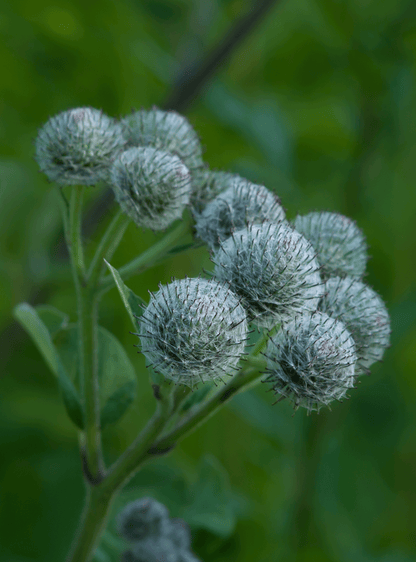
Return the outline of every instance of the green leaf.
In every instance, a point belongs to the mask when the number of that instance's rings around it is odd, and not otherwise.
[[[181,515],[192,527],[201,528],[205,529],[221,537],[228,537],[234,530],[236,521],[235,520],[234,506],[229,482],[228,475],[217,459],[210,455],[206,455],[202,461],[200,469],[199,478],[191,490],[190,497],[193,499],[192,504],[187,507]]]
[[[133,401],[136,395],[136,384],[137,380],[134,368],[124,348],[115,336],[100,326],[99,331],[99,341],[98,360],[100,380],[101,424],[102,428],[107,425],[116,423],[122,416]]]
[[[98,327],[98,367],[100,388],[101,420],[101,427],[116,423],[120,419],[134,399],[136,394],[136,376],[134,368],[125,350],[115,336],[102,327]],[[79,373],[78,348],[78,329],[76,325],[71,325],[68,329],[57,334],[55,341],[63,364],[73,383],[80,390],[81,384]]]
[[[83,418],[81,405],[79,396],[72,381],[69,377],[62,362],[47,325],[43,321],[37,311],[32,306],[27,303],[22,303],[14,308],[14,315],[30,336],[45,360],[54,375],[57,376],[62,393],[64,403],[68,414],[70,418],[81,430],[83,426]],[[63,320],[63,314],[58,311],[53,312],[51,307],[46,311],[41,309],[40,313],[44,316],[48,316],[47,321],[54,331],[58,325],[62,326]]]
[[[69,320],[69,316],[63,312],[50,305],[39,305],[34,308],[42,321],[46,326],[52,338],[53,338],[56,333],[68,327]]]
[[[125,285],[118,271],[113,267],[105,260],[104,260],[112,275],[125,307],[135,328],[137,327],[137,323],[136,318],[143,314],[143,306],[147,306],[146,305],[145,301],[138,296],[129,288]]]

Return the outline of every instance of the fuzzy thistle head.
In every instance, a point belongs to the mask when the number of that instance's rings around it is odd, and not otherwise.
[[[167,509],[164,505],[149,497],[145,497],[127,504],[118,516],[117,522],[119,534],[130,541],[137,541],[152,536],[156,537],[163,533],[168,521],[169,514]]]
[[[145,227],[155,230],[162,230],[166,228],[175,220],[181,217],[184,209],[189,202],[191,190],[191,183],[189,171],[180,159],[175,155],[148,147],[133,147],[121,153],[116,159],[111,169],[110,176],[110,182],[116,198],[124,212],[139,226]]]
[[[245,181],[237,174],[221,171],[217,171],[204,167],[193,172],[192,179],[193,192],[191,198],[191,203],[192,207],[196,213],[200,213],[208,202],[212,201],[215,197],[227,189],[237,180]]]
[[[88,107],[83,107],[65,111],[49,119],[39,131],[35,142],[36,152],[36,159],[41,171],[47,175],[48,179],[62,185],[93,185],[107,178],[109,167],[116,156],[123,148],[125,144],[120,125],[115,121],[96,109]]]
[[[126,117],[121,121],[126,141],[132,146],[147,146],[173,154],[179,157],[184,163],[190,171],[192,171],[203,166],[202,153],[202,148],[198,136],[189,122],[185,117],[173,111],[164,111],[157,109],[143,110],[137,111]]]
[[[355,376],[354,372],[356,359],[354,341],[343,323],[333,319],[323,313],[316,312],[312,315],[306,314],[298,316],[288,323],[274,336],[268,342],[265,354],[267,361],[267,377],[264,382],[271,383],[275,393],[288,398],[293,402],[296,410],[299,406],[305,407],[309,413],[313,410],[317,410],[335,400],[340,400],[345,397],[347,389],[354,386]]]
[[[140,320],[142,352],[156,371],[178,384],[182,384],[193,387],[199,383],[220,378],[225,375],[230,375],[236,366],[244,350],[247,331],[246,314],[238,299],[228,288],[214,280],[196,279],[176,280],[165,286],[160,286],[160,290],[152,296],[149,304]]]
[[[228,283],[232,291],[239,295],[251,321],[260,326],[271,327],[296,314],[308,311],[316,311],[319,300],[323,293],[323,286],[320,279],[319,268],[313,249],[306,239],[287,224],[282,222],[276,225],[268,223],[250,226],[246,229],[236,232],[224,242],[214,256],[215,269],[214,274],[218,280]]]
[[[368,257],[366,240],[362,232],[351,219],[340,214],[327,212],[313,212],[303,216],[297,216],[294,222],[295,229],[303,235],[313,246],[317,254],[317,258],[322,267],[323,278],[349,275],[355,277],[362,277],[365,272]]]
[[[123,553],[122,558],[122,562],[180,562],[180,554],[175,547],[171,540],[163,536],[156,538],[151,538],[145,539],[138,542],[129,550]]]
[[[382,359],[385,349],[389,346],[390,338],[390,321],[388,312],[382,300],[374,290],[359,280],[349,277],[342,278],[336,277],[329,279],[325,285],[325,294],[319,305],[319,309],[331,316],[342,321],[350,332],[355,342],[357,355],[357,371],[366,372],[372,364]]]
[[[234,231],[243,229],[250,224],[260,224],[266,221],[273,223],[278,223],[285,220],[285,212],[278,197],[263,186],[254,184],[241,178],[236,178],[231,181],[230,187],[221,193],[206,206],[202,213],[196,216],[196,234],[212,248],[218,248],[221,242],[225,241]]]

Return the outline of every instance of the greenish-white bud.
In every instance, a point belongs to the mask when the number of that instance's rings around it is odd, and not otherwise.
[[[285,220],[285,212],[278,197],[263,186],[254,184],[241,178],[234,178],[227,189],[206,205],[202,213],[196,215],[196,234],[212,248],[218,248],[221,242],[225,241],[234,231],[243,229],[250,224],[260,224],[266,221],[273,223],[278,223]]]
[[[196,170],[192,173],[192,188],[191,205],[195,212],[196,213],[200,213],[208,202],[212,201],[215,197],[230,187],[235,180],[245,181],[239,175],[227,172],[212,170],[206,167],[200,169]]]
[[[293,402],[296,410],[299,406],[305,407],[309,413],[313,410],[318,410],[323,406],[328,406],[333,400],[342,400],[346,395],[347,390],[354,386],[356,356],[354,342],[345,325],[323,313],[316,312],[312,315],[306,314],[298,316],[288,323],[275,335],[268,342],[265,354],[267,361],[267,377],[264,382],[271,383],[275,393],[288,398]]]
[[[246,314],[237,297],[224,285],[214,280],[196,279],[185,278],[160,287],[159,291],[152,295],[150,302],[140,320],[142,352],[155,370],[176,383],[193,387],[199,383],[220,378],[233,373],[244,350],[247,333]]]
[[[282,222],[276,225],[269,223],[254,225],[236,232],[222,244],[219,250],[214,254],[215,276],[218,280],[228,283],[231,290],[241,297],[243,305],[251,321],[257,325],[269,328],[299,313],[316,310],[323,291],[319,270],[319,265],[315,257],[315,253],[310,243],[287,223]]]
[[[382,359],[385,349],[389,346],[390,338],[390,321],[388,312],[384,303],[376,292],[360,280],[349,277],[342,278],[335,277],[329,279],[325,285],[325,295],[319,305],[319,309],[331,316],[340,319],[346,326],[354,339],[358,358],[357,365],[357,372],[366,372],[372,364]]]
[[[181,217],[184,209],[189,203],[191,188],[190,172],[180,159],[175,155],[148,147],[133,147],[121,153],[114,162],[110,172],[110,183],[114,191],[116,198],[124,212],[139,226],[145,227],[155,230],[162,230],[168,227],[172,222]]]
[[[120,125],[100,111],[89,107],[83,107],[65,111],[49,119],[39,131],[35,142],[36,152],[35,158],[41,170],[50,180],[62,185],[94,185],[99,182],[107,179],[109,167],[119,152],[123,149],[125,142]]]
[[[322,267],[322,274],[324,279],[334,276],[341,276],[349,275],[355,277],[362,277],[365,272],[367,260],[367,244],[364,236],[353,220],[340,214],[328,212],[313,212],[303,216],[297,216],[294,222],[295,229],[308,239],[316,251],[318,260]]]
[[[189,526],[183,519],[179,518],[173,518],[168,521],[165,527],[165,533],[168,538],[176,545],[178,549],[184,550],[188,550],[191,546],[191,535],[190,531]]]
[[[149,497],[145,497],[128,503],[118,516],[117,521],[119,534],[130,541],[137,541],[152,536],[156,537],[165,532],[165,528],[169,522],[168,518],[169,514],[167,509],[164,505]]]
[[[136,146],[147,146],[173,154],[179,157],[184,163],[190,171],[192,171],[203,166],[202,153],[202,148],[198,136],[189,122],[185,117],[173,111],[164,111],[157,109],[143,110],[137,111],[126,117],[121,121],[126,141],[131,145]]]
[[[145,539],[138,542],[129,550],[123,553],[122,558],[122,562],[180,562],[179,553],[174,544],[168,538],[161,536],[163,537]]]

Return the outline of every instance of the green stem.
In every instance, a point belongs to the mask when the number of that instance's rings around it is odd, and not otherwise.
[[[108,472],[101,486],[109,493],[114,493],[132,477],[137,471],[145,459],[150,456],[149,450],[154,442],[160,434],[169,418],[172,408],[172,402],[169,396],[168,399],[158,400],[156,412],[136,439],[126,450],[113,465]]]
[[[97,323],[98,307],[98,301],[90,285],[86,284],[81,232],[82,200],[83,188],[74,185],[72,189],[69,213],[69,231],[68,235],[70,256],[77,299],[78,319],[78,341],[80,374],[84,411],[84,426],[86,447],[83,453],[86,458],[86,472],[90,481],[97,482],[102,478],[103,466],[101,444],[98,375],[98,327]]]
[[[124,281],[133,275],[141,273],[156,262],[165,257],[172,248],[187,234],[189,234],[191,221],[185,218],[180,224],[147,250],[127,264],[123,266],[118,270],[120,275]],[[111,275],[107,275],[102,281],[99,290],[101,295],[114,286],[114,280]]]
[[[84,186],[75,186],[72,188],[69,213],[69,234],[68,238],[69,244],[69,250],[71,258],[71,263],[75,273],[80,281],[84,281],[85,270],[82,241],[81,229],[82,211]]]
[[[113,254],[117,248],[125,232],[130,220],[120,209],[110,223],[99,244],[90,266],[88,273],[88,282],[91,286],[96,287],[104,263],[103,262],[104,259],[110,260]]]
[[[105,528],[113,498],[112,494],[105,494],[98,488],[90,487],[88,490],[88,495],[78,532],[71,549],[70,553],[67,558],[67,562],[88,562],[92,557]]]

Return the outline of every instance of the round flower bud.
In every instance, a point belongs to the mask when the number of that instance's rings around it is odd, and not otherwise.
[[[119,534],[130,541],[136,541],[151,536],[158,536],[163,533],[168,520],[168,511],[166,507],[152,498],[146,497],[127,504],[119,515],[117,521]]]
[[[218,280],[229,283],[230,289],[239,295],[251,321],[260,326],[269,328],[297,313],[316,310],[323,291],[318,265],[313,249],[307,240],[286,223],[282,222],[276,225],[268,223],[250,226],[246,229],[236,232],[224,242],[214,256],[215,269],[214,274]]]
[[[191,544],[191,535],[189,527],[187,523],[183,519],[177,518],[173,518],[175,519],[170,519],[165,527],[165,532],[167,537],[180,549],[186,550],[190,548]]]
[[[389,346],[390,336],[390,321],[388,312],[382,300],[374,290],[359,280],[349,277],[342,278],[336,277],[329,279],[325,285],[325,294],[318,308],[332,317],[339,319],[344,323],[354,339],[358,359],[357,363],[358,371],[366,372],[372,364],[382,359],[385,349]]]
[[[181,160],[175,155],[148,147],[133,147],[121,153],[114,162],[110,172],[110,182],[116,198],[124,212],[139,226],[145,227],[155,230],[162,230],[169,226],[173,221],[181,217],[184,209],[189,202],[191,187],[190,175],[188,170]]]
[[[277,223],[285,220],[285,212],[278,197],[263,186],[254,184],[241,178],[231,180],[230,187],[221,193],[206,206],[202,213],[196,216],[196,234],[212,248],[218,248],[219,244],[224,241],[236,230],[242,229],[250,224],[260,224],[266,221]]]
[[[172,541],[165,537],[160,537],[156,538],[152,537],[140,541],[135,544],[132,549],[123,553],[122,558],[122,562],[180,562],[179,553]]]
[[[201,212],[207,203],[212,200],[218,195],[230,187],[235,180],[245,181],[237,174],[221,171],[213,171],[206,167],[194,171],[192,174],[192,188],[191,203],[192,207],[196,213]]]
[[[198,168],[203,165],[202,154],[202,148],[198,136],[187,119],[174,111],[164,111],[157,109],[143,110],[137,111],[126,117],[121,121],[123,128],[125,138],[130,145],[137,146],[147,146],[176,155],[181,159],[190,171]]]
[[[361,278],[365,272],[367,260],[367,245],[363,233],[351,219],[340,214],[327,212],[313,212],[303,216],[297,216],[294,222],[295,229],[308,239],[317,253],[317,258],[322,267],[322,275],[324,279],[333,276],[343,276],[348,275]]]
[[[109,168],[116,155],[122,150],[125,143],[120,125],[97,109],[85,107],[65,111],[49,119],[39,131],[35,142],[36,152],[35,158],[42,172],[46,174],[50,181],[54,181],[61,185],[93,185],[107,178]]]
[[[333,319],[327,315],[316,311],[313,315],[305,314],[296,317],[288,323],[274,336],[268,342],[265,354],[267,361],[267,377],[264,382],[272,383],[275,393],[288,398],[293,402],[296,410],[300,406],[305,407],[309,413],[313,410],[317,410],[335,400],[340,400],[345,397],[347,389],[354,386],[355,376],[354,372],[356,359],[354,341],[343,323]]]
[[[247,335],[246,315],[236,296],[224,285],[214,280],[196,279],[175,280],[166,286],[160,286],[160,290],[152,296],[149,304],[140,320],[142,352],[156,371],[178,384],[182,384],[193,387],[199,383],[220,378],[234,370],[243,352]]]

